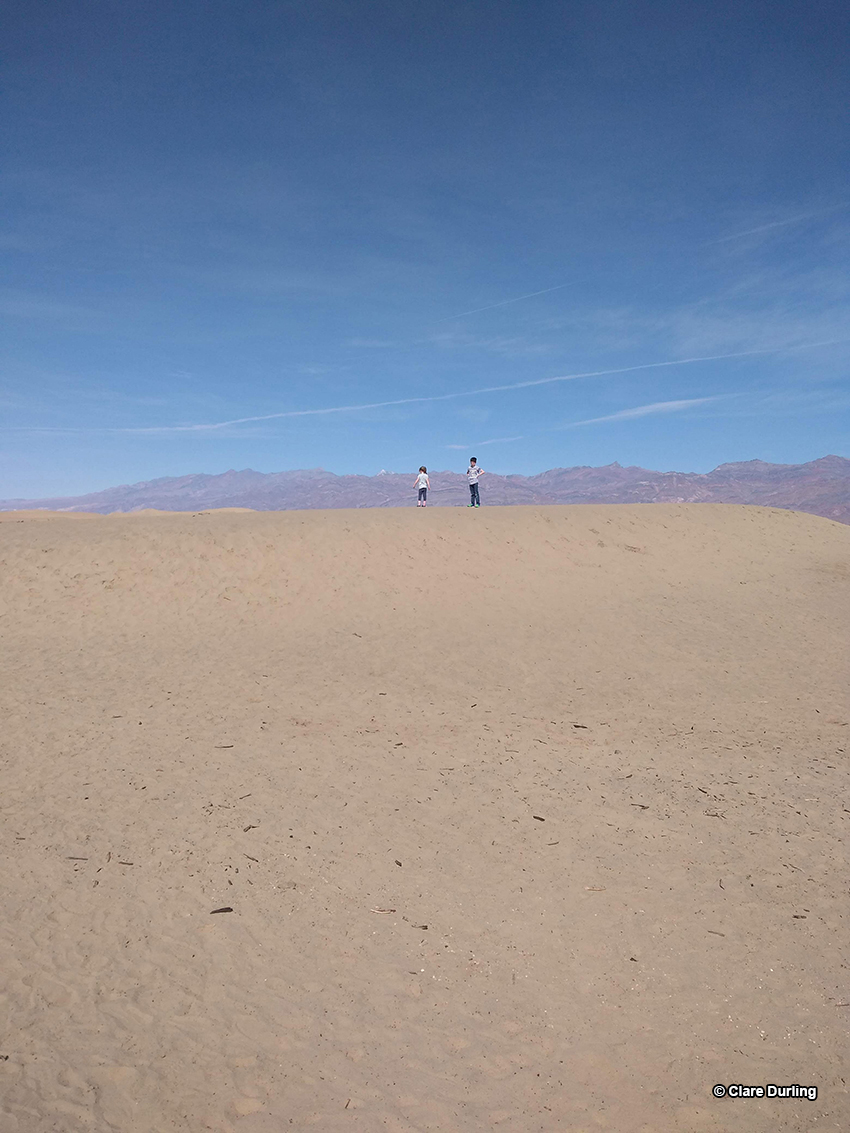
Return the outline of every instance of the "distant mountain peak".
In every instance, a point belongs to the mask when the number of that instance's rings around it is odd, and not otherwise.
[[[809,463],[809,467],[817,466],[820,469],[828,468],[835,469],[839,471],[846,471],[850,466],[850,459],[845,458],[834,454],[830,454]]]

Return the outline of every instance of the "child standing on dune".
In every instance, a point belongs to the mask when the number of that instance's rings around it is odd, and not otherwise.
[[[425,466],[420,466],[419,473],[415,482],[414,486],[418,488],[418,497],[417,506],[423,507],[427,506],[427,492],[430,487],[430,483]]]
[[[478,483],[480,476],[484,474],[484,470],[478,467],[476,457],[471,457],[467,473],[467,477],[470,494],[470,502],[469,507],[480,507],[480,500]]]

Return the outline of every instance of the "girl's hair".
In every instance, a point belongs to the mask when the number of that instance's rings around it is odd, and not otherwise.
[[[427,473],[427,468],[424,466],[420,466],[420,467],[419,471],[423,473]]]

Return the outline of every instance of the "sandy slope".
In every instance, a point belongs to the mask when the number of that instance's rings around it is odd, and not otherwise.
[[[6,514],[0,523],[3,732],[2,792],[3,918],[0,924],[0,1129],[5,1133],[100,1133],[473,1130],[762,1131],[846,1128],[848,1020],[846,865],[850,528],[788,511],[721,506],[657,505],[95,517]],[[819,1100],[713,1101],[714,1083],[817,1085]]]

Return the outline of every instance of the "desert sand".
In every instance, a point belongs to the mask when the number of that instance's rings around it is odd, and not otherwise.
[[[372,1131],[804,1131],[848,1128],[847,784],[850,527],[788,511],[714,504],[95,516],[6,513],[0,522],[2,673],[2,854],[0,1128],[5,1133]],[[818,1099],[713,1099],[714,1084],[817,1086]]]

